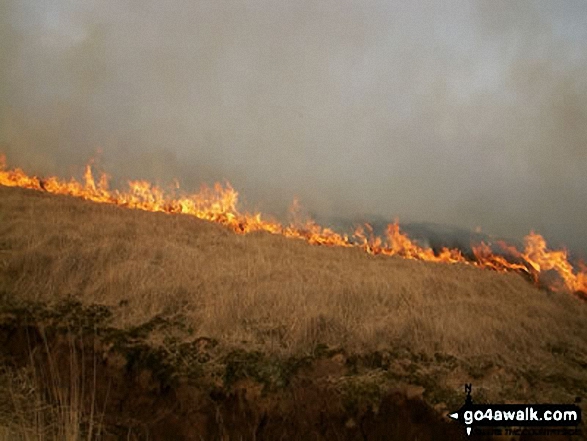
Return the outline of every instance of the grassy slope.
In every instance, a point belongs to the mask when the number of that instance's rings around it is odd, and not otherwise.
[[[539,291],[517,275],[495,273],[462,265],[446,265],[367,255],[356,249],[339,249],[311,246],[296,240],[264,234],[237,236],[220,226],[185,216],[141,212],[25,190],[0,187],[0,298],[53,301],[71,296],[85,304],[97,303],[114,306],[116,326],[125,327],[141,324],[158,314],[183,316],[196,335],[218,339],[220,350],[246,349],[283,357],[311,354],[318,344],[344,348],[347,354],[405,354],[405,362],[396,359],[393,379],[419,384],[430,390],[452,390],[460,395],[464,381],[472,381],[488,400],[568,401],[576,395],[587,396],[587,305],[569,295]],[[381,372],[381,363],[374,363],[374,371]],[[431,395],[430,400],[440,402],[443,397]]]

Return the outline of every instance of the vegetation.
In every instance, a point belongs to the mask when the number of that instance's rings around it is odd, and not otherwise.
[[[301,241],[267,234],[236,235],[220,226],[184,216],[135,211],[30,191],[0,187],[0,335],[2,371],[0,388],[0,439],[93,439],[140,425],[125,414],[115,418],[111,406],[126,406],[128,398],[114,389],[130,381],[149,397],[144,407],[177,401],[181,388],[206,392],[214,403],[222,402],[241,387],[255,389],[259,402],[277,396],[293,396],[295,388],[310,382],[336,393],[345,412],[354,415],[377,407],[388,391],[402,390],[409,396],[418,396],[444,414],[462,402],[464,382],[474,383],[474,401],[572,402],[576,396],[587,397],[587,304],[572,295],[537,290],[519,275],[496,273],[458,264],[438,264],[367,255],[355,249],[310,246]],[[30,336],[20,351],[14,343],[19,335]]]

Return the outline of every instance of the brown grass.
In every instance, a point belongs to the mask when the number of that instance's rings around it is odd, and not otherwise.
[[[0,407],[0,441],[92,441],[101,439],[101,422],[103,415],[97,408],[95,398],[97,357],[92,358],[93,368],[90,373],[85,370],[84,355],[75,348],[80,344],[84,345],[81,337],[71,333],[67,334],[70,343],[65,366],[60,366],[44,334],[41,333],[43,344],[35,349],[28,347],[29,360],[27,364],[19,367],[7,365],[0,366],[0,396],[2,400]],[[93,385],[90,391],[85,388],[86,383]]]
[[[367,379],[377,388],[396,376],[398,383],[423,386],[436,403],[449,402],[447,393],[460,393],[463,383],[473,381],[491,403],[497,400],[566,402],[587,392],[587,304],[568,293],[551,293],[537,289],[517,274],[500,274],[459,264],[447,265],[368,255],[360,250],[311,246],[304,242],[264,233],[239,236],[220,226],[183,215],[141,212],[27,190],[0,187],[0,304],[4,300],[39,300],[51,303],[69,297],[87,304],[115,305],[114,326],[121,327],[143,324],[159,313],[168,316],[181,315],[194,330],[193,335],[217,339],[226,352],[240,348],[289,357],[311,353],[319,343],[342,348],[348,353],[369,354],[375,351],[405,353],[407,362],[398,361],[385,374],[377,368],[354,381]],[[351,377],[342,376],[341,385]]]
[[[446,353],[460,358],[481,356],[517,364],[531,363],[547,370],[557,364],[550,349],[561,346],[580,354],[587,354],[587,305],[566,293],[554,294],[538,290],[516,274],[500,274],[463,265],[446,265],[367,255],[356,249],[339,249],[311,246],[299,241],[267,234],[237,235],[220,226],[186,216],[141,212],[30,191],[0,187],[0,290],[12,298],[50,300],[71,296],[83,302],[125,306],[116,318],[120,326],[139,323],[158,313],[185,315],[198,334],[214,337],[229,345],[253,347],[272,352],[296,353],[310,350],[317,343],[341,346],[350,351],[367,351],[401,346],[429,354]]]
[[[0,304],[35,300],[52,303],[69,297],[88,305],[95,303],[113,306],[113,326],[123,328],[143,324],[157,315],[180,316],[193,331],[190,338],[202,336],[217,339],[224,354],[240,348],[285,358],[310,354],[321,344],[344,349],[350,361],[351,354],[402,353],[386,368],[377,367],[353,377],[350,371],[331,381],[364,394],[393,382],[426,388],[426,396],[439,406],[460,396],[463,383],[472,381],[488,400],[566,402],[587,392],[587,304],[570,294],[541,291],[517,274],[500,274],[459,264],[447,265],[368,255],[360,250],[311,246],[304,242],[263,233],[239,236],[220,226],[183,215],[142,212],[26,190],[0,187]],[[88,409],[81,405],[78,379],[74,374],[64,396],[55,388],[50,404],[36,398],[11,415],[28,415],[9,431],[0,417],[0,441],[19,439],[54,439],[34,435],[44,431],[43,421],[61,420],[61,432],[78,441],[83,419],[88,419]],[[30,370],[0,373],[0,382],[32,385],[32,391],[39,390],[39,382],[55,381]],[[0,383],[0,402],[19,403],[19,395]],[[30,429],[33,437],[14,436],[15,430],[24,433]],[[100,411],[90,406],[90,428],[95,414]],[[51,360],[44,368],[51,370]]]

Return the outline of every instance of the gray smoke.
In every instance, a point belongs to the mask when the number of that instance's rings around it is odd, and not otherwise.
[[[382,216],[406,222],[433,222],[519,238],[533,228],[544,234],[554,247],[565,243],[571,250],[587,251],[587,6],[584,1],[515,1],[503,0],[431,2],[324,0],[271,1],[267,0],[75,1],[0,0],[0,150],[6,152],[10,163],[39,174],[79,175],[83,165],[101,149],[100,165],[118,179],[146,178],[166,184],[176,177],[188,191],[197,189],[200,183],[226,179],[244,196],[249,207],[281,215],[296,194],[303,205],[320,217]]]

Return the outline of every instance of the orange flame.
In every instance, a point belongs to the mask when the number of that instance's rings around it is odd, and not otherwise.
[[[528,275],[538,284],[541,273],[554,271],[559,279],[549,284],[549,288],[556,291],[565,290],[577,293],[587,299],[587,266],[580,261],[576,270],[569,261],[565,250],[549,250],[543,237],[532,231],[525,239],[525,248],[523,252],[503,242],[497,242],[508,257],[494,253],[488,244],[482,243],[473,247],[474,260],[467,260],[459,250],[444,248],[436,253],[431,248],[418,245],[401,231],[397,220],[388,225],[384,239],[375,235],[370,225],[359,226],[352,235],[353,239],[317,224],[311,219],[303,220],[297,200],[292,205],[293,222],[286,226],[274,220],[264,219],[261,213],[240,212],[238,208],[238,192],[228,183],[223,184],[216,183],[213,187],[203,186],[198,193],[176,197],[146,181],[130,181],[127,191],[109,190],[108,175],[102,173],[96,183],[90,163],[86,166],[83,183],[73,179],[65,181],[56,177],[40,178],[28,175],[20,168],[6,170],[6,157],[0,154],[0,185],[46,191],[53,194],[70,195],[95,202],[112,204],[134,209],[157,212],[185,214],[224,225],[239,234],[262,231],[305,240],[310,244],[346,247],[358,247],[370,254],[391,256],[435,262],[461,263],[502,272],[515,272]],[[177,180],[174,187],[179,188]]]

